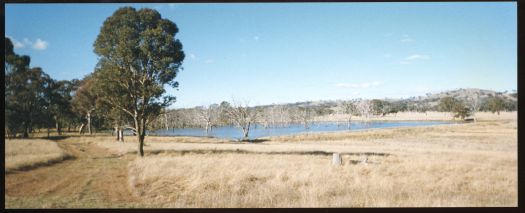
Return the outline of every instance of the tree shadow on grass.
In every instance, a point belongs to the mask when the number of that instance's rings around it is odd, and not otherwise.
[[[271,140],[268,139],[249,139],[245,140],[241,140],[240,142],[256,143],[261,143],[266,142]]]

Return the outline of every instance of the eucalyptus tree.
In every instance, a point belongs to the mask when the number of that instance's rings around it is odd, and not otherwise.
[[[143,146],[147,127],[160,113],[161,109],[165,108],[175,101],[175,97],[167,95],[163,86],[167,85],[177,89],[179,83],[175,81],[176,74],[182,69],[181,65],[185,56],[182,50],[182,43],[174,36],[179,32],[176,24],[167,19],[163,19],[156,10],[145,8],[138,10],[131,7],[124,7],[119,9],[106,19],[94,44],[94,51],[100,58],[94,75],[96,87],[96,92],[99,98],[115,108],[120,110],[132,119],[134,124],[132,128],[137,134],[139,155],[144,156]]]
[[[504,102],[503,98],[500,97],[496,95],[493,95],[488,98],[486,103],[487,107],[486,108],[493,113],[497,113],[499,116],[500,112],[500,111],[504,110],[505,106],[505,102]]]
[[[85,127],[87,126],[88,132],[90,134],[92,134],[92,125],[91,121],[96,108],[97,102],[97,97],[94,91],[94,80],[92,75],[87,75],[80,81],[79,86],[75,93],[74,97],[72,99],[72,107],[74,111],[81,115],[82,119],[81,125],[79,128],[79,134],[83,133]],[[84,118],[86,123],[84,123]]]
[[[12,42],[7,38],[5,38],[5,67],[4,72],[5,76],[5,94],[5,109],[4,114],[6,130],[10,136],[16,137],[17,133],[21,132],[23,137],[29,137],[29,133],[33,131],[33,127],[38,124],[42,125],[43,119],[43,113],[47,113],[47,106],[45,91],[49,84],[51,78],[39,67],[30,68],[30,57],[25,55],[20,56],[14,53]]]
[[[72,98],[71,94],[74,89],[74,86],[71,81],[66,80],[58,81],[51,80],[46,92],[49,99],[49,106],[48,110],[51,116],[55,123],[55,127],[58,134],[61,135],[61,130],[63,124],[71,122],[72,118],[74,118],[74,113],[73,113],[71,104],[72,102]]]

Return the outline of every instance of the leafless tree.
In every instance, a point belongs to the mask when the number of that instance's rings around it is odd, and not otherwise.
[[[297,108],[296,109],[296,114],[298,118],[298,120],[302,123],[305,128],[305,129],[309,129],[309,125],[312,121],[313,117],[311,111],[312,110],[308,107],[299,107]]]
[[[350,101],[343,101],[345,102],[341,102],[341,106],[339,108],[343,114],[345,114],[347,117],[347,126],[349,130],[351,126],[351,119],[353,115],[358,115],[359,113],[357,107]]]
[[[195,110],[197,110],[197,115],[201,122],[203,122],[205,127],[206,133],[208,135],[209,131],[216,122],[218,118],[219,114],[218,116],[219,110],[218,105],[214,104],[211,104],[213,105],[199,107]]]
[[[236,127],[240,128],[243,132],[243,140],[247,140],[248,138],[251,125],[255,123],[257,120],[258,115],[258,111],[254,108],[248,106],[248,103],[243,103],[245,104],[234,102],[236,101],[232,101],[232,106],[228,107],[227,112],[229,116],[233,122]]]
[[[480,96],[479,92],[474,92],[474,94],[469,97],[469,101],[471,106],[470,105],[472,115],[473,115],[475,123],[476,121],[477,123],[477,119],[476,114],[479,110],[481,106]]]
[[[370,115],[372,111],[372,105],[370,101],[368,100],[360,100],[357,104],[356,106],[357,110],[359,113],[365,120],[367,122],[369,121]]]

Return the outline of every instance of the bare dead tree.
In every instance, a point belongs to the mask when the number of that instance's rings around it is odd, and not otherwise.
[[[471,112],[474,118],[474,122],[477,122],[477,118],[476,114],[480,109],[481,105],[480,96],[479,92],[475,92],[472,96],[469,97],[469,101],[471,106],[470,105],[471,111]]]
[[[347,116],[347,126],[349,130],[351,126],[351,120],[352,116],[358,114],[358,110],[356,106],[350,101],[344,101],[343,103],[342,101],[340,108],[341,112]]]
[[[209,131],[216,122],[218,118],[218,114],[219,108],[218,110],[218,105],[214,104],[211,104],[213,105],[198,107],[197,110],[197,115],[201,121],[202,122],[203,122],[205,127],[206,133],[208,135]]]
[[[364,118],[365,122],[368,122],[370,118],[370,113],[371,115],[373,108],[372,110],[372,105],[370,101],[368,100],[360,100],[357,104],[356,106],[357,110],[362,117]]]
[[[228,107],[227,112],[229,116],[233,122],[236,127],[240,128],[243,132],[243,140],[247,140],[248,138],[251,125],[255,123],[257,119],[258,115],[258,111],[254,108],[250,108],[247,103],[243,104],[232,101],[232,106]]]
[[[303,125],[306,128],[304,129],[309,129],[309,123],[313,122],[312,121],[313,115],[312,117],[311,109],[308,107],[298,107],[297,109],[297,113],[300,121]]]

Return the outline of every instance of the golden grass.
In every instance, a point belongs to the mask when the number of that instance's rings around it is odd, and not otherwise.
[[[207,143],[171,143],[148,138],[146,150],[159,150],[167,152],[156,156],[149,154],[144,158],[138,158],[129,163],[129,184],[144,202],[157,207],[403,207],[444,206],[517,206],[517,121],[492,121],[455,125],[373,130],[361,132],[325,133],[298,137],[292,136],[271,138],[270,142],[259,144]],[[331,155],[303,155],[312,151],[343,152],[344,166],[330,166]],[[114,151],[136,149],[136,143],[121,143],[117,145],[100,142],[98,144]],[[384,156],[369,155],[370,164],[365,165],[360,163],[366,154],[389,154]],[[255,153],[243,153],[219,152],[239,150],[251,151]],[[181,150],[202,152],[185,153]]]
[[[46,165],[52,163],[61,161],[69,157],[67,153],[62,150],[55,142],[47,140],[37,139],[16,139],[14,140],[5,140],[5,168],[6,172],[10,172],[16,170],[34,167],[41,165]]]

